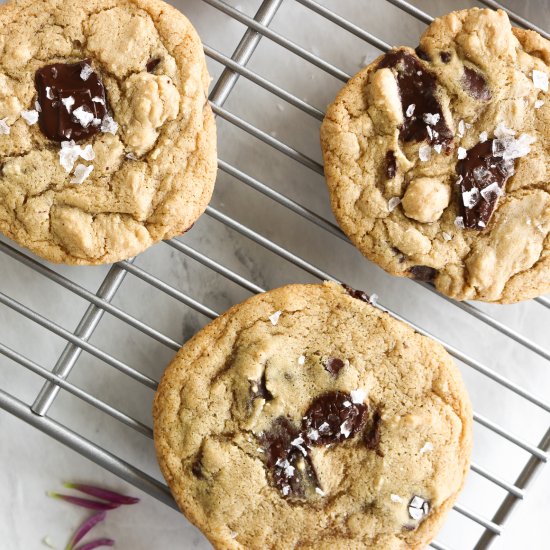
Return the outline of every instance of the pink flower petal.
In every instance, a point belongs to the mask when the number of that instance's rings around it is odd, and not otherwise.
[[[101,488],[96,486],[76,483],[66,483],[63,485],[67,488],[74,489],[81,492],[107,501],[112,503],[128,505],[137,503],[141,499],[134,497],[130,497],[117,492]]]

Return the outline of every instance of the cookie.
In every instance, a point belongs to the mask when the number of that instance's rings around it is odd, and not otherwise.
[[[550,43],[535,32],[512,27],[505,12],[477,8],[454,12],[435,20],[426,30],[416,51],[405,47],[390,50],[352,78],[329,107],[321,129],[321,140],[333,211],[343,230],[362,253],[390,273],[433,283],[440,292],[458,300],[472,299],[505,303],[520,301],[550,292],[550,96],[547,89],[550,70]]]
[[[154,431],[157,454],[161,469],[182,512],[202,530],[216,548],[247,549],[422,548],[434,537],[462,487],[470,460],[472,416],[469,401],[457,367],[441,346],[370,305],[366,294],[332,283],[317,285],[291,285],[249,298],[208,325],[183,347],[165,372],[154,401]]]
[[[19,0],[0,6],[0,232],[49,261],[71,264],[103,264],[131,257],[157,242],[184,233],[206,208],[212,194],[216,171],[216,136],[214,118],[207,101],[209,77],[200,40],[190,22],[179,11],[159,0]]]

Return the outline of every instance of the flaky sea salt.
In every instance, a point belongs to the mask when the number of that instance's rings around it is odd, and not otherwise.
[[[485,131],[484,131],[480,133],[479,137],[479,141],[482,143],[484,143],[488,138],[488,133]]]
[[[391,494],[390,497],[391,501],[395,503],[399,503],[403,502],[403,499],[399,496],[395,494]]]
[[[308,432],[307,436],[309,440],[313,441],[317,441],[319,438],[319,433],[317,430],[313,429],[312,429]]]
[[[92,147],[90,144],[83,148],[72,141],[67,141],[61,142],[61,148],[59,152],[60,163],[67,173],[70,173],[73,169],[75,163],[79,157],[83,158],[84,160],[91,161],[96,157]]]
[[[38,111],[34,110],[23,110],[21,113],[21,117],[26,121],[29,126],[33,125],[37,123],[39,118],[39,114]]]
[[[544,101],[542,100],[536,100],[534,104],[534,108],[536,109],[540,109],[544,104]]]
[[[109,115],[106,115],[103,119],[102,123],[101,124],[101,131],[105,133],[110,133],[114,135],[117,133],[119,127],[115,120]]]
[[[36,100],[35,103],[35,110],[40,113],[41,111],[42,113],[42,109],[40,104],[38,100]]]
[[[452,236],[446,232],[442,232],[442,236],[445,241],[450,241],[452,238]]]
[[[540,89],[547,93],[549,87],[548,76],[545,72],[537,70],[532,70],[532,78],[535,88]]]
[[[73,96],[69,96],[69,97],[60,99],[63,105],[64,105],[68,113],[71,113],[72,108],[75,104],[75,100]]]
[[[487,202],[491,202],[495,200],[499,196],[503,193],[498,183],[494,182],[482,189],[480,193],[482,198]]]
[[[423,162],[425,162],[429,160],[431,155],[431,148],[430,146],[426,144],[422,144],[419,148],[419,159]]]
[[[423,117],[424,122],[429,125],[434,126],[439,122],[440,118],[440,114],[437,113],[433,114],[429,113],[425,113]]]
[[[464,120],[460,120],[458,124],[458,133],[459,137],[463,137],[465,132],[465,125]]]
[[[466,149],[462,147],[458,147],[457,154],[459,160],[462,159],[466,158],[467,154],[467,153]]]
[[[442,144],[435,144],[433,147],[437,154],[440,154],[442,150]]]
[[[365,400],[367,393],[368,392],[364,389],[359,389],[355,390],[352,390],[350,393],[351,399],[354,404],[363,404]]]
[[[462,194],[462,200],[465,207],[469,209],[473,208],[479,201],[480,197],[480,193],[478,188],[474,187],[468,191],[464,191]]]
[[[401,201],[402,200],[398,197],[393,197],[389,199],[388,204],[388,211],[391,212],[394,210]]]
[[[92,112],[88,111],[83,105],[73,111],[73,115],[84,128],[87,128],[91,124],[95,117]]]
[[[424,453],[433,451],[434,448],[432,443],[430,442],[426,442],[422,448],[420,450],[420,454],[424,454]]]
[[[316,493],[320,495],[321,496],[325,496],[325,494],[323,490],[321,488],[317,487],[315,489]]]
[[[75,169],[74,174],[70,181],[71,184],[82,184],[89,176],[93,170],[93,166],[87,166],[79,163]]]
[[[93,72],[93,70],[91,66],[87,64],[85,64],[82,68],[80,75],[81,80],[87,81]]]
[[[46,94],[47,99],[52,100],[54,99],[54,96],[50,86],[49,88],[49,86],[45,88]]]
[[[463,218],[462,216],[458,216],[455,218],[455,222],[454,222],[456,227],[464,229],[463,228],[465,227]]]
[[[525,156],[531,151],[530,145],[531,145],[536,141],[535,137],[528,134],[521,134],[517,139],[511,136],[507,136],[494,140],[492,144],[492,152],[495,157],[501,157],[505,160],[511,160]]]
[[[98,103],[104,105],[105,105],[105,102],[103,98],[99,97],[93,97],[92,100],[92,102]]]
[[[304,365],[305,363],[305,357],[306,356],[302,355],[298,358],[298,364],[300,365]]]
[[[351,424],[347,421],[343,423],[340,428],[340,433],[345,437],[343,438],[347,438],[350,436],[351,432],[351,426],[348,424]]]
[[[494,134],[496,138],[504,138],[510,136],[515,136],[516,132],[512,129],[506,126],[503,122],[499,122],[496,127],[494,133]]]
[[[416,105],[414,104],[410,104],[407,108],[405,113],[407,117],[411,117],[414,113]]]
[[[10,128],[7,124],[7,119],[1,119],[0,122],[0,135],[9,135],[10,133]]]
[[[279,310],[272,314],[269,318],[273,326],[277,325],[277,324],[282,313],[283,312]]]

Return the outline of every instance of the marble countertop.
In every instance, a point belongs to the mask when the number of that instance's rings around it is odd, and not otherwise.
[[[380,297],[380,302],[543,400],[550,394],[550,370],[546,361],[414,282],[393,278],[362,258],[356,250],[221,170],[211,206],[331,274]],[[148,496],[0,409],[0,548],[8,550],[41,549],[46,535],[59,550],[86,513],[46,497],[45,491],[59,489],[63,480],[89,481],[143,497],[140,505],[110,513],[107,521],[96,533],[115,537],[119,549],[210,548],[203,536],[175,511]],[[332,218],[322,177],[219,118],[219,158],[328,219]],[[265,289],[291,282],[316,281],[315,277],[206,214],[181,241]],[[318,138],[319,122],[241,77],[224,108],[320,163]],[[351,75],[378,54],[373,47],[332,25],[293,0],[284,0],[270,27]],[[250,293],[163,242],[138,257],[135,265],[220,313]],[[50,416],[160,480],[151,441],[65,392],[61,392],[50,411]],[[549,426],[549,414],[464,364],[459,363],[477,412],[535,446]],[[88,303],[5,254],[0,258],[0,290],[69,330],[74,330]],[[181,344],[209,319],[181,302],[128,273],[112,303]],[[264,38],[250,62],[249,68],[323,111],[342,83]],[[152,391],[84,352],[68,380],[150,427]],[[174,351],[107,314],[91,338],[91,343],[157,381]],[[325,0],[321,2],[389,43],[415,45],[424,25],[382,0]],[[542,550],[548,548],[545,524],[550,514],[550,471],[547,467],[529,492],[492,548]],[[51,370],[66,342],[0,304],[0,342]],[[182,0],[172,2],[189,16],[208,45],[230,56],[245,28],[200,0]],[[512,483],[529,454],[477,424],[475,430],[474,462]],[[533,302],[508,306],[479,305],[480,309],[548,349],[548,310]],[[460,503],[490,519],[505,493],[476,474],[471,474]],[[0,387],[30,404],[43,381],[0,355]],[[455,550],[470,549],[482,530],[457,512],[452,512],[439,540]],[[76,268],[48,266],[94,293],[110,268]],[[550,25],[545,0],[522,2],[508,1],[508,5],[547,29]],[[472,0],[417,0],[414,4],[434,15],[477,4]],[[231,0],[230,4],[253,16],[260,0]],[[210,72],[216,79],[223,67],[209,60]]]

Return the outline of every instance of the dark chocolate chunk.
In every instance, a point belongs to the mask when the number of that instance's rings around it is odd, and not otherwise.
[[[363,291],[354,289],[346,284],[342,284],[343,287],[350,296],[354,298],[365,302],[370,303],[370,297]]]
[[[412,267],[409,271],[414,279],[419,281],[428,282],[433,282],[438,274],[438,270],[432,267],[428,266],[421,265],[417,265]]]
[[[396,161],[394,151],[389,150],[386,154],[385,159],[385,166],[386,175],[388,179],[394,179],[396,172]]]
[[[406,142],[427,140],[430,145],[442,144],[447,150],[453,138],[452,132],[446,124],[440,104],[435,95],[437,83],[435,75],[425,69],[423,64],[414,56],[402,50],[392,50],[386,54],[379,64],[377,68],[390,68],[395,70],[401,99],[404,122],[400,130],[400,138]],[[438,120],[434,123],[427,124],[424,119],[426,115],[430,115]],[[415,105],[414,111],[411,116],[407,116],[407,111],[410,105]]]
[[[310,406],[303,421],[303,428],[311,445],[328,445],[341,442],[354,436],[364,425],[368,408],[364,403],[353,403],[351,395],[338,391],[332,391],[317,397]],[[316,437],[311,437],[313,432]]]
[[[204,479],[204,474],[202,468],[203,448],[202,444],[191,466],[191,470],[194,476],[199,479]]]
[[[482,74],[470,68],[465,66],[463,75],[461,81],[463,88],[467,91],[469,95],[476,99],[485,101],[491,99],[492,95],[485,78]]]
[[[266,464],[269,470],[272,482],[284,497],[305,498],[307,488],[318,487],[318,480],[306,446],[296,442],[301,440],[299,429],[294,426],[287,417],[279,417],[273,423],[271,429],[263,434],[261,440],[265,453]],[[299,469],[298,465],[303,460],[303,467]]]
[[[54,141],[62,141],[71,140],[78,141],[89,138],[98,132],[101,122],[107,111],[105,91],[103,84],[97,73],[92,70],[90,60],[85,60],[72,64],[56,64],[43,67],[36,72],[35,81],[40,106],[39,119],[40,127],[45,136]]]
[[[370,450],[376,450],[379,445],[381,437],[380,430],[381,419],[381,415],[379,411],[375,411],[372,418],[372,422],[370,427],[368,431],[364,434],[364,440],[366,447]]]
[[[493,144],[497,140],[488,140],[478,144],[468,151],[465,158],[458,161],[456,171],[459,176],[461,194],[460,199],[460,206],[465,228],[483,230],[487,225],[496,206],[500,192],[508,179],[514,172],[514,161],[505,159],[493,155]]]
[[[440,58],[442,62],[446,64],[450,62],[452,57],[452,56],[450,52],[443,51],[441,52],[440,53]]]
[[[430,62],[431,60],[427,53],[419,46],[418,45],[415,49],[415,52],[417,56],[421,59],[425,61]]]
[[[344,362],[342,359],[334,357],[329,357],[324,365],[326,370],[332,375],[337,377],[340,371],[344,366]]]
[[[147,62],[146,67],[147,72],[152,73],[153,73],[156,68],[160,64],[161,60],[160,58],[154,58],[150,60]]]
[[[264,399],[265,401],[269,401],[273,399],[273,395],[271,393],[267,388],[266,381],[266,374],[265,369],[259,381],[251,381],[251,401],[259,397]]]
[[[413,520],[418,521],[422,520],[429,514],[430,510],[430,505],[429,501],[419,496],[414,495],[409,503],[408,508],[409,515]]]

